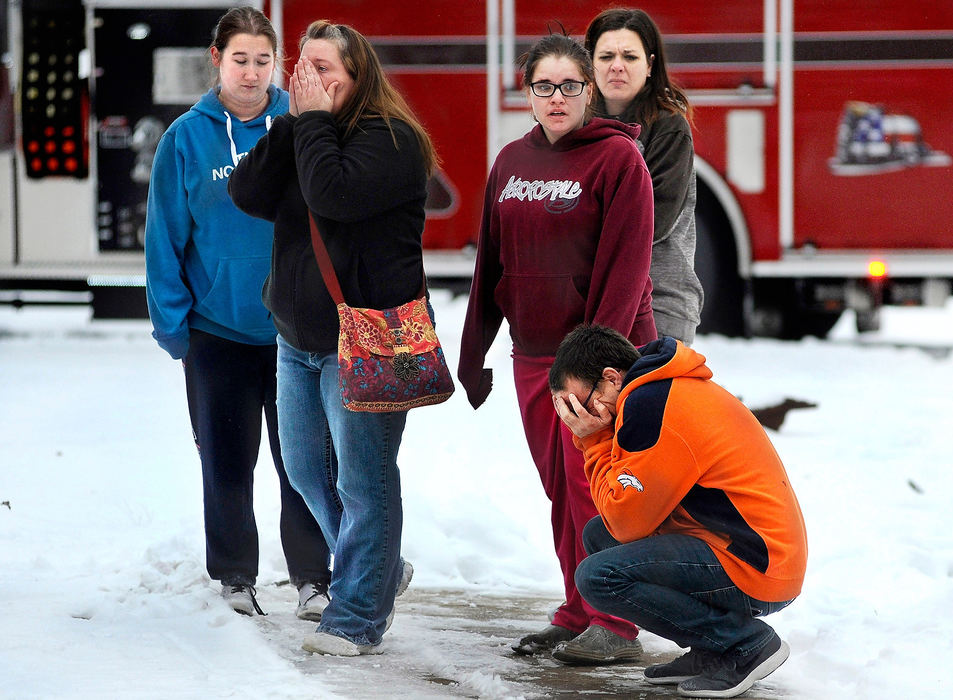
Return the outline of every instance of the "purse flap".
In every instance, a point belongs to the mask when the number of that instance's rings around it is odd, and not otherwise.
[[[337,305],[341,327],[339,338],[339,355],[344,358],[359,357],[367,358],[373,355],[389,357],[405,352],[416,355],[431,352],[440,346],[426,306],[426,299],[422,297],[397,307],[383,310],[351,307],[344,304]]]

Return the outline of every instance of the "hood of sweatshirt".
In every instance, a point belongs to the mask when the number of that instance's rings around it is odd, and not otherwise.
[[[629,124],[612,119],[598,118],[593,118],[583,126],[567,134],[554,143],[549,142],[541,126],[537,125],[522,138],[527,147],[556,151],[567,151],[597,141],[613,137],[621,137],[636,141],[641,131],[641,127],[637,124]]]
[[[251,130],[257,133],[262,125],[269,131],[272,122],[276,116],[286,113],[288,109],[288,95],[273,84],[268,87],[267,93],[269,100],[268,106],[262,114],[250,120],[243,122],[230,114],[218,98],[218,88],[211,89],[203,95],[197,103],[192,106],[190,110],[204,115],[216,122],[224,124],[229,143],[233,166],[237,164],[246,149],[241,149],[236,145],[238,132],[244,130]]]
[[[623,398],[636,388],[649,382],[682,377],[704,379],[709,379],[714,375],[706,364],[706,357],[673,338],[665,336],[647,344],[639,349],[642,356],[626,373],[623,390],[619,398]]]

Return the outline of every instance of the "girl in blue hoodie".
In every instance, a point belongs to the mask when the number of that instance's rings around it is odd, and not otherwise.
[[[263,410],[281,491],[281,540],[291,580],[299,589],[298,617],[318,621],[327,599],[329,552],[321,531],[300,495],[290,486],[280,454],[276,410],[276,330],[261,300],[262,285],[269,271],[272,225],[238,211],[227,194],[227,178],[244,154],[266,133],[275,117],[288,111],[289,94],[271,83],[276,64],[277,36],[268,19],[258,10],[243,6],[225,13],[216,27],[210,52],[219,83],[170,126],[158,144],[149,189],[145,242],[147,299],[156,341],[174,358],[183,361],[191,424],[202,464],[207,567],[210,578],[221,581],[223,598],[240,614],[260,612],[253,587],[258,573],[258,535],[253,509],[253,472],[259,451]]]

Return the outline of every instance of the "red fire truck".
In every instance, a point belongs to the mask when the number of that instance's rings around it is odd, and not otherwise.
[[[672,73],[693,100],[698,189],[696,266],[707,294],[701,331],[794,338],[827,333],[844,309],[853,309],[860,330],[875,328],[882,304],[942,304],[949,298],[953,274],[953,3],[927,0],[724,0],[720,3],[643,1],[636,4],[650,12],[663,32]],[[69,283],[97,295],[141,281],[143,215],[149,160],[158,134],[207,87],[204,54],[211,27],[227,2],[137,2],[129,0],[0,0],[10,18],[2,87],[18,98],[9,127],[0,122],[0,194],[14,205],[0,210],[0,286],[10,289]],[[431,182],[425,242],[427,270],[434,279],[467,280],[474,262],[468,251],[477,233],[485,177],[498,149],[532,127],[514,61],[536,38],[558,26],[580,37],[591,17],[610,3],[590,0],[490,0],[483,2],[419,0],[411,5],[384,0],[267,0],[260,4],[280,31],[289,65],[297,58],[297,41],[308,22],[321,17],[353,25],[372,40],[386,69],[431,132],[444,163]],[[62,86],[51,60],[64,67],[64,35],[36,31],[52,23],[73,30],[79,67],[70,100],[45,85]],[[41,89],[30,92],[32,54],[39,53]],[[68,154],[63,128],[76,136]]]

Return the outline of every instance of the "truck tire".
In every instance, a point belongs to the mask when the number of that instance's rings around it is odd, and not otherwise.
[[[702,334],[719,334],[731,337],[745,336],[744,309],[744,285],[738,273],[737,256],[733,239],[726,218],[715,213],[712,207],[696,207],[696,233],[695,270],[704,290],[704,301],[697,333]],[[704,196],[699,186],[699,203]]]
[[[842,315],[840,311],[831,312],[821,311],[794,311],[787,312],[784,319],[784,330],[781,337],[785,339],[799,340],[807,336],[814,336],[820,339],[824,339]]]
[[[795,280],[776,279],[756,281],[754,285],[752,318],[757,319],[750,324],[752,334],[761,337],[770,337],[788,340],[800,340],[807,336],[814,336],[824,339],[840,317],[841,311],[831,311],[809,307],[806,302],[804,285]]]

